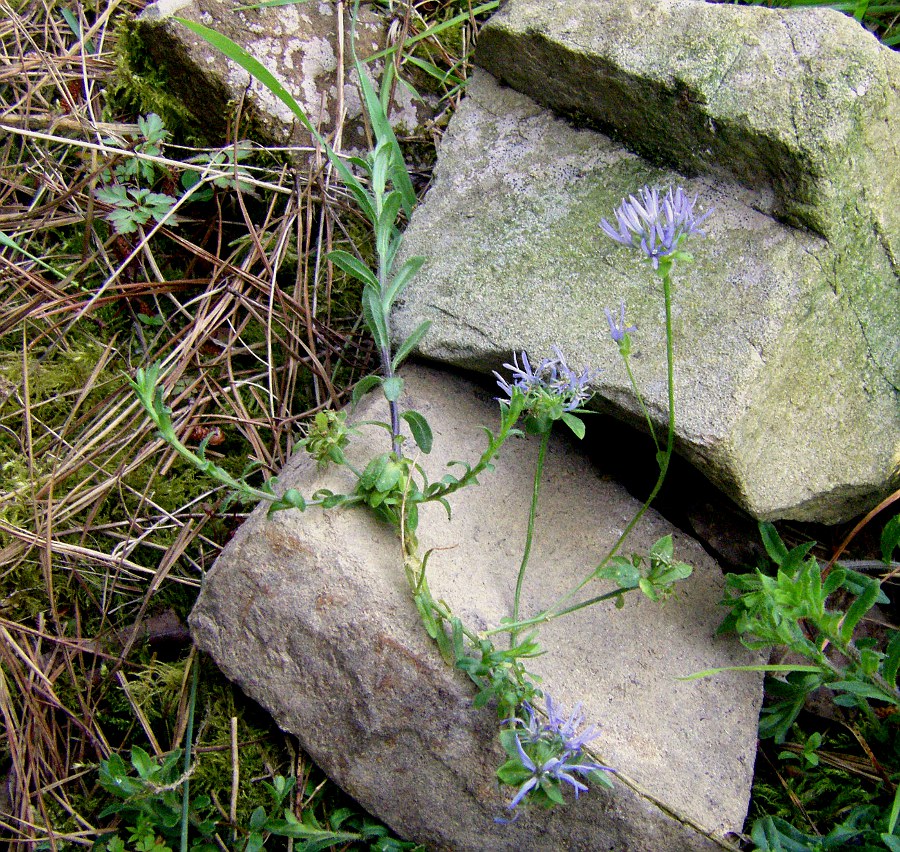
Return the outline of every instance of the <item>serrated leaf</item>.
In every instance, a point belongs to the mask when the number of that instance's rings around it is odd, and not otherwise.
[[[427,454],[431,452],[433,441],[433,435],[430,427],[426,419],[419,412],[413,411],[406,411],[401,416],[408,424],[414,440],[423,453]]]

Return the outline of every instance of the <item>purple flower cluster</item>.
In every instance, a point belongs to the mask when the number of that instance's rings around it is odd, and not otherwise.
[[[672,256],[679,248],[684,239],[692,235],[706,236],[699,226],[710,215],[711,211],[697,217],[694,212],[696,196],[692,199],[679,187],[673,191],[670,187],[661,200],[659,189],[645,186],[639,192],[640,199],[630,195],[615,212],[618,230],[604,218],[599,225],[605,234],[618,243],[639,248],[657,270],[662,258]]]
[[[508,806],[510,810],[515,809],[530,792],[547,781],[560,783],[565,782],[574,788],[576,798],[589,788],[574,775],[578,774],[587,775],[596,771],[613,772],[610,767],[584,760],[583,750],[586,744],[598,736],[597,730],[592,726],[584,730],[580,730],[585,720],[579,703],[568,718],[548,695],[546,699],[548,723],[541,723],[532,707],[526,703],[522,705],[527,715],[527,721],[517,718],[511,721],[522,726],[516,740],[516,748],[520,762],[531,774],[522,784]]]
[[[534,368],[529,361],[526,352],[521,353],[522,367],[514,353],[513,364],[506,363],[503,366],[512,372],[511,381],[507,381],[498,372],[494,372],[499,388],[508,395],[506,401],[511,400],[515,389],[527,397],[551,397],[562,403],[563,410],[569,412],[578,408],[592,396],[589,386],[596,374],[586,369],[579,373],[569,367],[560,348],[553,346],[555,358],[544,358]]]

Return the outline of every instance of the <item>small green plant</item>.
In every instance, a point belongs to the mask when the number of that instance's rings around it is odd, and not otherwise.
[[[106,145],[143,156],[124,155],[112,168],[101,175],[105,185],[95,191],[96,198],[112,208],[105,218],[112,224],[115,233],[122,235],[134,234],[148,222],[178,224],[172,212],[177,203],[177,199],[168,194],[153,192],[148,187],[152,187],[160,177],[157,165],[149,158],[161,156],[164,144],[170,135],[159,116],[153,113],[138,119],[139,138],[132,139],[129,146],[117,139],[106,139]]]
[[[162,119],[156,113],[151,113],[146,116],[139,116],[137,120],[139,135],[124,143],[118,139],[110,138],[104,140],[108,146],[118,148],[148,157],[161,157],[164,145],[171,135],[165,127]],[[112,176],[119,182],[131,182],[152,185],[159,177],[157,165],[151,160],[133,156],[125,156],[112,168]],[[105,182],[110,183],[112,179],[108,172],[105,176]]]
[[[176,221],[171,212],[177,201],[171,196],[141,188],[119,184],[109,186],[98,189],[95,194],[100,201],[110,205],[113,209],[106,215],[106,219],[111,223],[115,232],[123,235],[132,234],[152,220],[160,224],[167,221],[173,225]]]
[[[825,571],[813,554],[814,541],[788,549],[772,524],[761,523],[762,541],[775,569],[727,575],[725,604],[730,610],[718,632],[737,632],[742,643],[750,649],[782,648],[809,662],[739,667],[767,673],[767,703],[760,716],[760,737],[782,744],[803,709],[808,695],[824,686],[834,704],[857,716],[860,723],[874,738],[887,744],[880,769],[890,781],[879,804],[868,798],[844,811],[840,820],[826,835],[805,833],[780,817],[768,816],[755,820],[750,834],[757,852],[816,852],[851,848],[900,852],[900,765],[896,761],[898,736],[897,719],[900,697],[897,680],[900,667],[900,630],[887,628],[883,642],[858,634],[858,626],[875,605],[890,603],[878,580],[835,562]],[[777,756],[783,760],[798,761],[805,771],[820,769],[822,734],[813,732],[800,745],[800,750],[784,750]],[[884,567],[893,567],[892,556],[900,541],[900,515],[887,522],[880,541]],[[693,676],[704,676],[725,670],[719,669]]]
[[[214,193],[213,186],[223,189],[235,189],[241,192],[252,194],[255,186],[249,181],[250,174],[241,164],[250,157],[254,149],[252,143],[242,140],[233,145],[216,151],[200,154],[186,160],[185,163],[201,168],[186,168],[182,173],[180,181],[184,191],[191,191],[203,178],[203,170],[211,168],[217,172],[227,171],[229,174],[221,174],[210,181],[212,186],[207,185],[193,193],[193,200],[200,202],[211,200]]]
[[[385,827],[347,808],[332,811],[325,826],[307,808],[299,819],[289,805],[297,780],[276,775],[272,782],[261,782],[271,799],[270,807],[259,806],[252,812],[247,826],[229,826],[217,821],[208,796],[195,797],[189,804],[189,846],[181,845],[183,804],[181,789],[185,779],[181,774],[182,753],[177,749],[161,759],[153,758],[136,745],[131,751],[131,769],[116,753],[100,764],[99,779],[101,786],[117,799],[100,813],[100,817],[118,816],[127,827],[127,842],[120,831],[104,838],[94,846],[100,852],[172,852],[174,848],[189,849],[193,852],[211,852],[222,849],[223,837],[229,838],[228,848],[237,852],[261,852],[270,837],[291,838],[295,849],[316,852],[349,843],[362,844],[376,852],[398,852],[417,849],[416,845],[393,839]]]

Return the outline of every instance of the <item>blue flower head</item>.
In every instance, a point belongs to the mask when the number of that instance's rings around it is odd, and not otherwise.
[[[620,304],[620,309],[618,323],[614,318],[611,312],[608,308],[603,308],[610,328],[610,334],[614,342],[621,344],[625,339],[627,335],[636,331],[637,327],[633,325],[629,326],[625,326],[625,304],[623,300]]]
[[[651,263],[654,269],[659,269],[660,259],[673,257],[688,237],[693,235],[706,236],[699,226],[713,211],[697,216],[694,212],[696,197],[690,198],[680,186],[674,190],[670,187],[661,200],[659,189],[645,186],[637,194],[641,197],[629,196],[615,212],[618,228],[614,227],[604,218],[599,225],[605,234],[618,243],[640,249]]]
[[[589,788],[576,775],[587,776],[594,772],[613,772],[611,768],[585,759],[583,752],[585,744],[599,736],[594,727],[581,730],[585,718],[579,704],[568,717],[549,695],[546,696],[548,721],[541,725],[530,705],[522,704],[528,719],[508,720],[522,726],[515,738],[516,757],[512,762],[522,770],[515,783],[520,786],[507,808],[514,811],[529,794],[546,794],[548,789],[558,791],[553,796],[559,796],[558,787],[564,782],[574,789],[576,798]],[[553,798],[544,796],[552,802]]]
[[[521,367],[515,353],[512,364],[507,363],[502,365],[513,373],[510,382],[494,371],[499,388],[508,396],[502,402],[510,402],[516,390],[526,397],[528,408],[532,410],[556,406],[563,412],[571,412],[582,406],[591,396],[590,384],[597,375],[585,368],[581,373],[569,367],[561,350],[553,346],[554,357],[543,359],[533,368],[525,351],[521,353]]]

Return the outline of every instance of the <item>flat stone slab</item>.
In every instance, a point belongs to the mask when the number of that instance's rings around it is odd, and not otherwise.
[[[661,607],[632,593],[621,611],[608,604],[586,609],[543,628],[540,639],[548,653],[533,662],[547,692],[569,709],[581,700],[587,717],[602,728],[595,751],[618,771],[613,792],[596,789],[552,813],[533,809],[509,826],[495,824],[513,793],[498,786],[494,773],[502,759],[494,708],[472,709],[474,687],[463,674],[448,667],[422,627],[404,577],[399,542],[391,529],[362,509],[278,513],[269,521],[261,507],[243,524],[208,575],[190,621],[195,640],[245,692],[269,710],[282,728],[295,734],[316,763],[361,804],[400,833],[433,849],[498,850],[709,850],[723,847],[722,834],[741,829],[750,794],[762,684],[759,674],[731,673],[694,682],[675,678],[711,667],[750,664],[761,661],[730,637],[713,638],[722,617],[722,572],[701,547],[650,510],[624,549],[645,552],[658,537],[673,532],[677,557],[695,567],[678,596]],[[473,629],[484,630],[509,613],[524,537],[538,440],[511,441],[480,485],[454,494],[452,521],[440,506],[425,506],[418,531],[423,551],[434,548],[427,566],[430,586]],[[567,439],[553,437],[540,499],[536,540],[523,596],[523,611],[534,612],[591,570],[640,505],[592,464]],[[428,368],[408,366],[403,404],[423,412],[435,433],[434,453],[418,458],[434,481],[450,459],[476,460],[485,446],[481,426],[498,423],[497,402],[470,381]],[[279,477],[279,488],[350,490],[353,478],[340,471],[319,472],[309,458],[296,456]],[[357,467],[388,448],[384,429],[364,426],[347,453]],[[384,400],[370,394],[357,409],[356,419],[384,419]]]
[[[400,341],[424,320],[433,322],[418,351],[427,358],[482,372],[493,371],[520,349],[539,359],[558,344],[572,365],[602,369],[594,404],[639,425],[643,419],[602,310],[627,302],[628,322],[634,324],[632,367],[653,419],[663,433],[667,415],[664,309],[661,288],[638,251],[612,243],[597,225],[643,185],[684,186],[701,210],[715,209],[705,226],[709,237],[691,242],[696,262],[676,268],[674,304],[677,449],[754,517],[837,523],[867,509],[896,486],[900,461],[900,278],[872,220],[855,256],[831,237],[782,223],[775,217],[777,198],[772,186],[752,187],[721,175],[693,177],[652,164],[601,133],[576,127],[482,72],[472,75],[465,98],[445,134],[432,187],[405,234],[405,253],[428,258],[392,317],[395,336]],[[542,73],[551,80],[558,67],[548,59]],[[532,42],[548,39],[529,30],[522,51]],[[587,4],[578,2],[570,7],[583,15]],[[519,0],[505,6],[507,19]]]

